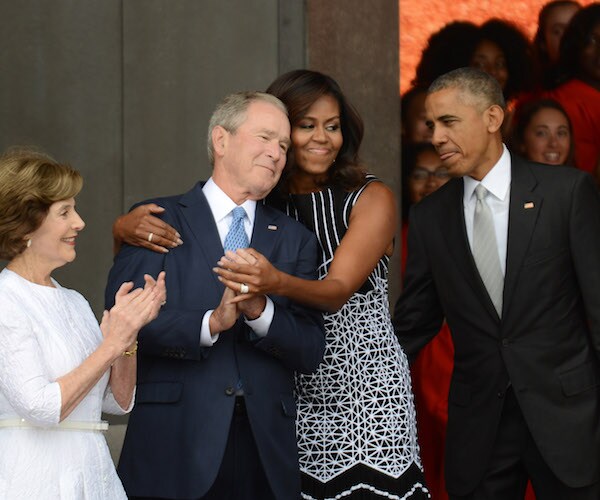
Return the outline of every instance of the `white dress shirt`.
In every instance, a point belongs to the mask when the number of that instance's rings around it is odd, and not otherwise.
[[[511,161],[510,154],[503,144],[503,153],[498,161],[481,181],[465,176],[463,180],[464,184],[464,195],[463,204],[467,235],[471,249],[473,248],[473,225],[476,202],[475,187],[481,183],[488,191],[486,201],[493,215],[498,253],[502,272],[504,276],[506,272],[507,244],[511,177]]]
[[[237,206],[216,184],[211,177],[205,184],[202,189],[215,220],[222,246],[229,230],[233,217],[232,212]],[[251,327],[255,334],[260,337],[266,336],[274,315],[274,305],[270,298],[266,296],[266,305],[261,315],[257,318],[253,320],[245,319],[246,324]],[[208,310],[204,315],[201,328],[201,335],[200,344],[203,346],[211,346],[218,340],[219,332],[210,333],[209,320],[211,315],[214,310]],[[252,200],[247,200],[241,205],[245,210],[247,217],[244,218],[244,227],[249,241],[251,241],[256,211],[256,201]]]

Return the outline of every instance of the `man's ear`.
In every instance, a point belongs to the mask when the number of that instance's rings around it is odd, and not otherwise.
[[[489,133],[494,133],[498,131],[501,127],[504,120],[504,110],[498,105],[491,105],[485,112],[485,117],[487,129]]]
[[[228,132],[221,126],[216,125],[213,129],[211,135],[213,147],[214,152],[215,156],[223,156],[226,148],[229,137]]]

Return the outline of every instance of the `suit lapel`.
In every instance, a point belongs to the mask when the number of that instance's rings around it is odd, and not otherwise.
[[[504,290],[504,315],[508,309],[523,261],[528,248],[543,200],[542,195],[533,192],[538,182],[525,162],[516,157],[512,156],[512,176],[511,183],[507,251],[507,257]]]
[[[216,266],[217,262],[224,254],[223,248],[215,221],[207,201],[202,191],[202,183],[198,183],[194,188],[182,196],[180,202],[181,212],[188,226],[189,233],[191,233],[194,239],[194,244],[198,251],[198,256],[202,255],[206,260],[209,268]],[[223,286],[218,279],[216,273],[211,273],[214,283],[222,288]]]
[[[449,187],[449,191],[442,208],[439,219],[446,242],[446,247],[452,255],[454,263],[464,276],[467,283],[490,312],[497,316],[493,305],[481,280],[473,258],[467,235],[464,215],[463,198],[463,179],[455,179]]]

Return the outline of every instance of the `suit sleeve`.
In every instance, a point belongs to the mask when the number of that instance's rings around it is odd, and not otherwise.
[[[417,207],[411,211],[408,229],[408,254],[403,292],[395,305],[393,321],[396,334],[405,352],[411,362],[415,359],[418,353],[439,331],[443,322],[444,316],[428,261],[428,253],[420,233],[421,229],[419,224]]]
[[[581,175],[573,190],[571,201],[570,220],[570,245],[578,281],[590,328],[593,345],[598,359],[600,360],[600,209],[600,194],[592,179],[589,175]]]
[[[267,335],[256,343],[256,347],[279,359],[289,369],[304,373],[311,373],[316,369],[322,359],[325,345],[323,317],[322,313],[316,310],[277,296],[271,296],[275,307],[274,316]],[[318,244],[314,235],[307,233],[303,240],[297,260],[296,270],[294,275],[302,279],[317,280]]]
[[[169,264],[173,253],[158,253],[139,247],[124,244],[116,256],[108,278],[105,294],[105,306],[108,310],[114,305],[116,292],[123,282],[133,281],[136,288],[144,285],[144,275],[148,274],[155,278],[162,270],[166,272],[167,303],[161,310],[157,318],[140,330],[138,337],[140,348],[144,355],[183,359],[202,359],[208,355],[208,347],[200,346],[200,336],[202,319],[208,308],[199,308],[195,310],[177,308],[178,301],[176,296],[180,288],[176,282],[176,273],[169,273]],[[175,212],[169,199],[162,199],[158,203],[167,209],[160,217],[175,228],[179,225],[170,212]],[[144,203],[149,203],[157,200],[150,200],[136,204],[132,208]]]

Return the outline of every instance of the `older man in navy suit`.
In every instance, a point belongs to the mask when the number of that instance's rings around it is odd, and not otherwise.
[[[162,254],[124,244],[116,258],[108,280],[106,296],[108,306],[118,283],[129,280],[141,283],[144,274],[167,270],[168,299],[157,319],[139,333],[137,402],[130,418],[118,471],[130,498],[286,500],[300,498],[300,486],[295,432],[294,371],[311,373],[323,358],[324,338],[321,314],[284,298],[259,296],[237,303],[230,303],[236,293],[222,285],[212,270],[225,251],[250,244],[283,270],[306,279],[316,279],[318,255],[316,238],[305,227],[280,212],[258,202],[275,186],[282,172],[290,142],[290,126],[284,105],[272,96],[260,93],[238,93],[226,97],[215,110],[209,125],[208,150],[213,166],[213,177],[182,195],[150,200],[165,208],[162,219],[177,229],[185,244]],[[240,293],[248,292],[246,285],[240,282]]]
[[[523,498],[528,477],[531,481],[538,499],[600,499],[600,197],[591,177],[575,168],[532,164],[512,155],[502,143],[500,131],[504,115],[502,91],[493,77],[472,68],[462,68],[442,76],[431,85],[426,101],[427,120],[433,132],[433,142],[443,164],[455,178],[411,209],[405,290],[396,305],[394,322],[403,347],[412,356],[438,332],[444,316],[451,330],[455,348],[455,361],[449,396],[446,456],[446,485],[452,499],[499,500]]]

